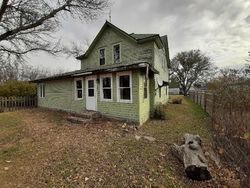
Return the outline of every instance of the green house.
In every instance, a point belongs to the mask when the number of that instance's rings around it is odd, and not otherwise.
[[[141,124],[148,120],[153,113],[155,105],[167,102],[168,98],[169,62],[169,53],[167,36],[160,37],[158,34],[129,34],[106,21],[102,28],[86,52],[86,53],[76,58],[81,62],[81,69],[79,70],[41,79],[35,81],[38,85],[38,106],[80,113],[86,111],[99,111],[103,116],[118,118],[133,121]]]

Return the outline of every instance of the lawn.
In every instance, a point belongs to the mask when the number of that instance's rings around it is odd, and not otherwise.
[[[183,104],[179,105],[169,104],[166,105],[167,120],[162,121],[158,120],[151,120],[136,130],[132,125],[128,125],[118,121],[112,120],[98,120],[92,124],[86,125],[77,125],[68,123],[65,119],[66,114],[61,112],[50,111],[42,109],[36,109],[0,114],[0,177],[1,187],[117,187],[202,187],[214,187],[215,180],[201,183],[188,180],[185,176],[182,166],[169,152],[170,145],[181,140],[183,133],[192,133],[199,134],[203,139],[206,148],[210,145],[211,138],[209,128],[209,119],[199,106],[193,104],[190,100],[183,98]],[[157,140],[153,141],[146,140],[141,136],[148,136],[153,137]]]

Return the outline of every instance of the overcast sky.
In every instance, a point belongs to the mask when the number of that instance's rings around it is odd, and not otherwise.
[[[209,55],[217,66],[233,66],[239,64],[244,64],[250,50],[250,0],[158,0],[115,0],[112,6],[112,23],[125,31],[129,33],[156,33],[162,35],[168,34],[169,40],[169,45],[171,58],[178,52],[193,49],[200,49]],[[60,38],[64,44],[69,44],[73,42],[80,44],[90,43],[94,38],[101,28],[108,16],[108,12],[101,15],[99,19],[88,23],[82,23],[70,20],[63,22],[61,30],[55,35]],[[61,70],[68,71],[75,70],[80,68],[80,62],[73,58],[59,57],[53,57],[42,53],[31,55],[28,60],[32,65],[44,67],[53,70]]]

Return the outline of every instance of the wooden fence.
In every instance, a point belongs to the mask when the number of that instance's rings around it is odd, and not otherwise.
[[[16,111],[17,110],[28,108],[36,107],[37,105],[37,97],[35,96],[26,96],[22,97],[0,97],[0,112]]]
[[[240,167],[240,172],[241,186],[244,187],[244,186],[248,187],[250,183],[250,140],[249,140],[243,136],[247,133],[250,133],[250,128],[249,124],[250,120],[250,84],[242,86],[242,85],[229,86],[222,89],[217,93],[213,93],[209,91],[198,91],[190,92],[189,96],[192,101],[199,105],[211,116],[212,122],[212,128],[214,137],[214,141],[217,148],[223,148],[223,154],[221,154],[221,158],[228,164],[234,167]]]

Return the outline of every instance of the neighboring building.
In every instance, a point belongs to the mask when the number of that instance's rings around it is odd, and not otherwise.
[[[110,23],[106,22],[84,55],[77,57],[81,62],[81,70],[66,73],[33,81],[38,83],[38,106],[76,112],[82,112],[86,110],[97,111],[106,116],[130,120],[141,124],[148,120],[154,108],[157,103],[165,103],[168,99],[169,59],[168,43],[167,36],[160,37],[158,34],[128,34]]]

